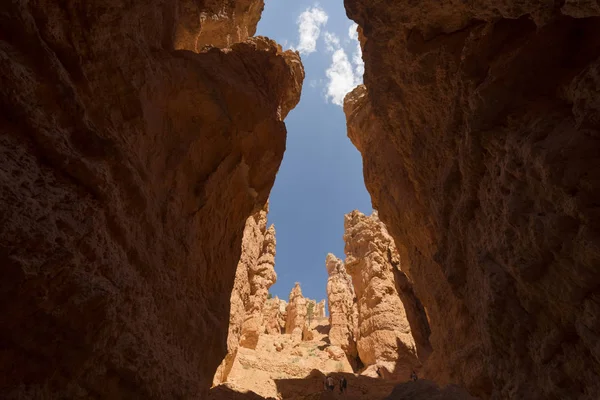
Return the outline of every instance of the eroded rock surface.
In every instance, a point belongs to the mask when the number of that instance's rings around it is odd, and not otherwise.
[[[240,346],[225,358],[223,364],[227,365],[225,374],[221,375],[222,379],[214,381],[215,387],[224,385],[236,392],[242,393],[253,391],[266,397],[289,398],[280,396],[278,385],[281,380],[304,379],[317,370],[327,372],[352,372],[352,367],[341,348],[332,346],[328,337],[329,328],[327,318],[313,315],[309,325],[307,314],[309,303],[314,306],[325,303],[304,298],[298,283],[291,291],[289,304],[276,297],[266,300],[263,310],[264,328],[258,335],[257,343],[253,346]],[[322,391],[322,382],[318,387],[306,388],[309,392],[313,390]],[[288,326],[293,328],[285,334],[286,322],[289,322]],[[285,321],[288,313],[292,315],[292,319]]]
[[[440,383],[453,382],[466,386],[473,394],[501,399],[594,399],[600,391],[600,291],[600,240],[598,204],[600,189],[600,102],[600,16],[596,2],[581,1],[551,2],[538,1],[464,2],[459,1],[383,2],[344,0],[348,15],[361,26],[366,85],[347,96],[348,135],[363,155],[365,181],[375,207],[396,241],[405,271],[429,316],[433,352],[427,363],[426,375]]]
[[[242,246],[240,259],[238,263],[232,292],[228,335],[227,340],[227,354],[219,366],[212,384],[218,384],[226,380],[239,345],[252,348],[256,346],[260,334],[264,332],[263,319],[263,307],[265,303],[269,288],[276,280],[276,275],[274,270],[275,236],[274,226],[267,228],[268,202],[262,209],[247,219],[242,240]]]
[[[369,217],[356,210],[345,216],[345,231],[344,235],[346,259],[345,266],[352,279],[358,307],[358,329],[356,341],[358,353],[364,366],[384,367],[388,373],[387,378],[408,380],[413,369],[420,367],[415,341],[413,337],[405,308],[396,289],[394,271],[400,260],[393,240],[375,212]]]
[[[326,259],[326,266],[329,277],[327,283],[327,294],[328,298],[330,326],[329,337],[332,345],[341,347],[345,352],[350,360],[355,360],[358,355],[356,346],[358,323],[358,309],[352,279],[346,270],[343,261],[339,259],[330,253]]]
[[[174,41],[176,49],[186,49],[198,52],[205,46],[228,47],[234,43],[243,41],[254,35],[264,7],[264,0],[180,0],[176,14],[177,21]]]
[[[317,303],[316,304],[315,312],[314,314],[316,318],[324,318],[326,315],[325,309],[326,307],[326,302],[324,299]]]
[[[325,317],[325,299],[317,303],[317,300],[306,298],[307,315],[307,319],[312,319],[321,318]]]
[[[287,312],[287,301],[279,299],[277,296],[267,300],[263,309],[263,314],[265,329],[266,334],[280,334],[285,332],[285,328]]]
[[[173,31],[178,25],[177,2],[96,0],[86,2],[68,1],[54,2],[3,2],[0,8],[0,110],[0,344],[0,398],[202,398],[226,349],[230,300],[246,218],[265,205],[284,151],[286,131],[282,118],[299,99],[303,73],[299,57],[265,38],[252,38],[225,51],[213,48],[201,54],[174,50]]]
[[[227,380],[226,385],[235,389],[240,392],[252,391],[265,397],[274,397],[286,399],[291,397],[278,395],[281,391],[278,387],[281,381],[305,379],[317,371],[327,373],[352,372],[352,368],[345,357],[342,350],[329,345],[326,334],[314,332],[314,336],[309,340],[299,341],[289,334],[261,335],[257,346],[253,349],[240,347]],[[323,392],[323,383],[321,380],[318,385],[306,385],[303,395],[314,392]],[[327,323],[326,319],[320,323]]]
[[[302,333],[306,324],[306,317],[307,313],[306,300],[303,296],[299,283],[296,283],[290,293],[286,313],[287,311],[286,319],[285,334],[291,334],[295,340],[302,340]]]
[[[263,308],[268,296],[268,290],[276,281],[276,274],[274,270],[276,248],[275,230],[272,224],[264,233],[263,240],[259,246],[260,250],[260,256],[255,264],[251,265],[248,269],[248,278],[250,285],[250,294],[248,303],[246,305],[246,316],[242,328],[242,335],[240,339],[240,345],[249,348],[253,348],[257,345],[259,335],[265,332],[263,316]],[[266,228],[266,216],[265,214],[264,225]]]

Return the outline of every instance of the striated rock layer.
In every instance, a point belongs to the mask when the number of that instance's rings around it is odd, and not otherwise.
[[[345,266],[352,279],[358,307],[358,329],[356,341],[358,353],[364,366],[384,367],[391,374],[386,376],[393,379],[408,380],[412,371],[421,365],[405,307],[401,300],[396,288],[394,270],[399,259],[394,242],[375,212],[369,217],[355,210],[345,216],[345,231],[344,235],[346,259]]]
[[[329,307],[329,314],[330,326],[329,337],[331,344],[342,348],[350,360],[354,363],[358,356],[356,345],[358,324],[358,311],[352,279],[346,270],[343,261],[339,259],[330,253],[326,259],[326,268],[329,275],[326,288]]]
[[[474,394],[501,399],[595,399],[600,391],[600,246],[600,214],[598,210],[600,180],[600,9],[591,2],[578,1],[550,2],[538,1],[464,2],[460,1],[382,2],[345,0],[346,12],[361,28],[366,84],[346,97],[348,135],[363,155],[365,181],[375,207],[397,243],[405,270],[429,317],[433,350],[426,367],[427,376],[441,383],[454,382],[465,386]]]
[[[174,49],[173,34],[179,23],[178,2],[94,0],[86,2],[70,1],[3,2],[0,8],[0,110],[0,398],[202,398],[225,351],[229,316],[229,304],[246,218],[265,205],[285,148],[285,126],[282,119],[299,99],[303,73],[299,57],[265,38],[253,38],[224,51],[214,48],[201,54]]]

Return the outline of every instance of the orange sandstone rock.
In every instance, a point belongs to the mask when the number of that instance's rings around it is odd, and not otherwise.
[[[283,300],[280,300],[277,296],[267,300],[263,309],[263,316],[265,328],[265,332],[268,334],[280,334],[285,331],[286,315],[287,302]]]
[[[424,374],[442,384],[451,382],[463,385],[476,395],[504,399],[595,398],[600,391],[600,291],[600,239],[598,205],[600,189],[600,104],[597,97],[600,80],[600,13],[595,1],[460,1],[380,2],[345,0],[347,14],[361,26],[365,67],[364,84],[346,98],[348,134],[363,156],[365,182],[375,207],[396,241],[404,270],[425,309],[430,323],[432,352]]]
[[[356,298],[352,279],[346,270],[343,262],[332,254],[327,254],[326,266],[329,277],[327,283],[327,294],[328,298],[330,326],[329,337],[332,345],[338,346],[343,349],[351,360],[355,359],[358,355],[356,346],[358,323],[358,312]]]
[[[289,301],[287,307],[287,312],[285,330],[285,334],[291,334],[294,340],[301,340],[303,331],[306,323],[306,317],[307,311],[306,304],[306,300],[303,296],[299,283],[296,283],[289,296]]]
[[[274,225],[271,225],[264,233],[263,239],[259,246],[260,250],[260,256],[256,263],[255,263],[248,268],[248,278],[250,285],[250,292],[249,301],[246,307],[246,316],[242,328],[242,334],[239,345],[250,348],[255,348],[258,342],[259,335],[265,332],[265,328],[262,314],[263,308],[267,299],[269,287],[275,283],[276,279],[276,275],[274,269],[276,246]],[[266,226],[266,214],[265,216],[265,228]]]
[[[396,289],[394,272],[395,266],[399,261],[395,245],[385,226],[379,219],[375,211],[370,217],[355,210],[345,216],[345,231],[344,235],[346,259],[345,266],[351,276],[357,300],[358,314],[357,350],[362,362],[366,367],[376,365],[385,367],[390,374],[388,378],[408,380],[413,369],[420,367],[416,344],[414,340],[405,307]]]
[[[286,129],[282,119],[299,99],[303,73],[298,54],[282,51],[274,41],[256,37],[222,50],[214,48],[202,53],[174,49],[173,32],[179,27],[178,2],[93,0],[84,2],[67,0],[59,2],[4,2],[0,7],[0,82],[0,308],[2,355],[0,359],[0,398],[203,398],[218,364],[225,354],[229,317],[229,304],[246,219],[265,205],[285,148]]]

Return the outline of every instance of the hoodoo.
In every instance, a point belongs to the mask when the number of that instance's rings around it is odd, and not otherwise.
[[[275,239],[274,226],[267,227],[268,202],[264,208],[247,219],[243,235],[240,260],[237,266],[233,288],[230,300],[230,307],[229,328],[227,340],[227,354],[215,374],[214,383],[219,383],[226,380],[239,346],[255,348],[263,325],[263,307],[268,294],[268,288],[276,281],[276,275],[274,269]]]
[[[396,289],[394,269],[398,267],[400,260],[393,241],[386,228],[379,220],[376,212],[368,217],[356,210],[345,216],[345,232],[344,236],[346,257],[345,266],[351,277],[357,300],[358,315],[356,343],[359,357],[368,370],[369,375],[377,377],[377,368],[384,368],[386,377],[400,381],[408,381],[412,371],[421,367],[406,309]]]
[[[600,394],[600,9],[599,0],[419,0],[343,0],[347,16],[357,23],[340,37],[326,9],[313,4],[296,16],[299,38],[286,52],[272,39],[255,35],[265,0],[3,0],[0,7],[0,399],[208,399],[529,400],[599,400]],[[267,224],[268,202],[286,147],[286,116],[298,104],[305,75],[300,54],[331,59],[330,67],[308,77],[314,92],[334,104],[300,109],[292,122],[303,133],[322,122],[327,135],[306,135],[314,154],[297,158],[311,162],[299,181],[321,182],[307,190],[295,181],[286,208],[297,213],[299,195],[316,194],[324,207],[289,230],[277,220],[280,260],[289,243],[320,254],[311,266],[294,251],[291,264],[303,269],[302,289],[312,297],[317,283],[328,301],[304,297],[299,283],[272,297],[291,274],[281,272],[276,287],[276,227]],[[306,229],[313,243],[325,244],[319,216],[339,213],[337,247],[343,234],[345,259],[338,259],[325,248],[290,240],[289,231]],[[348,177],[361,160],[345,138],[342,120],[331,115],[344,95],[347,135],[362,157],[363,176]],[[346,172],[344,179],[317,176],[326,168]],[[344,185],[344,202],[336,201],[332,183]],[[348,210],[373,206],[372,216],[355,210],[341,218]]]
[[[306,300],[302,294],[300,285],[297,283],[290,293],[286,311],[287,313],[285,329],[285,334],[290,334],[297,340],[301,339],[304,326],[306,322],[307,310],[307,305]]]
[[[352,283],[352,279],[346,270],[343,261],[339,259],[330,253],[326,259],[326,266],[329,277],[327,283],[327,292],[329,308],[329,318],[330,324],[329,337],[331,344],[341,347],[345,352],[350,360],[355,363],[358,356],[356,345],[358,322],[358,312],[354,287]]]

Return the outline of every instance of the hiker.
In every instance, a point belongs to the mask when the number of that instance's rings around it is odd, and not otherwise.
[[[346,391],[347,387],[347,381],[345,377],[343,376],[342,376],[339,383],[340,385],[340,393],[344,393]]]
[[[411,380],[413,381],[417,381],[418,379],[418,377],[415,371],[413,369],[411,375]]]
[[[333,391],[335,387],[335,383],[334,378],[328,375],[325,380],[325,386],[326,390]]]
[[[379,365],[376,370],[376,372],[378,376],[379,377],[381,378],[382,376],[381,371]]]

